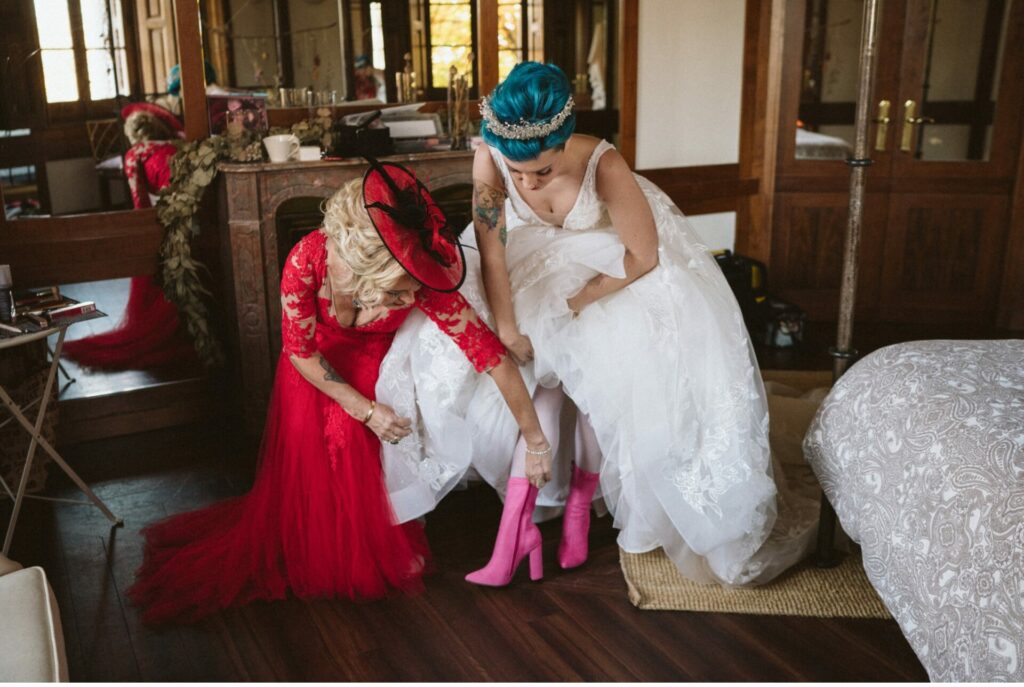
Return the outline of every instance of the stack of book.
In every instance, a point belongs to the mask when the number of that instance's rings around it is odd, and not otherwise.
[[[43,330],[56,326],[67,326],[76,322],[104,317],[105,313],[99,311],[93,301],[80,301],[61,294],[58,286],[16,290],[14,294],[15,318],[11,323],[0,323],[0,336],[5,338]]]

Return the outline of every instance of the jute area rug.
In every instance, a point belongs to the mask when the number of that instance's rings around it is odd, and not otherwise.
[[[658,550],[643,554],[631,554],[620,550],[620,563],[627,585],[630,601],[640,609],[827,617],[886,618],[891,617],[867,579],[858,553],[845,554],[841,565],[830,569],[819,569],[811,562],[802,563],[766,585],[758,587],[726,589],[716,585],[702,585],[684,578],[662,551]],[[771,447],[791,488],[818,502],[820,491],[813,474],[803,459],[801,444],[808,427],[831,382],[830,372],[763,370],[763,376],[769,405]]]
[[[801,564],[770,583],[761,587],[727,589],[716,585],[702,585],[684,578],[662,551],[658,549],[644,554],[631,554],[620,550],[620,562],[631,602],[642,610],[677,610],[706,612],[827,617],[890,618],[888,611],[869,583],[857,554],[846,554],[841,564],[834,568],[819,569],[811,562]]]

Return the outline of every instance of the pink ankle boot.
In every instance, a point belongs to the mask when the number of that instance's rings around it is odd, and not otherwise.
[[[572,474],[570,490],[566,503],[563,521],[563,532],[558,554],[559,565],[565,570],[581,566],[587,559],[591,501],[599,481],[599,473],[585,472],[574,465]]]
[[[471,583],[488,586],[504,586],[509,584],[522,559],[528,554],[530,558],[530,578],[537,581],[543,577],[543,569],[540,531],[531,520],[539,491],[524,478],[512,476],[509,480],[504,507],[492,556],[488,564],[483,568],[467,575],[465,579]]]

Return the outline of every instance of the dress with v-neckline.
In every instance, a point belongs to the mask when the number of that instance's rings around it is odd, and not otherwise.
[[[328,318],[339,328],[343,330],[361,331],[377,323],[389,320],[397,312],[404,312],[413,308],[415,304],[410,304],[408,308],[394,309],[389,309],[363,324],[356,324],[361,309],[355,308],[356,315],[351,325],[343,325],[337,316],[337,310],[334,295],[335,288],[331,273],[332,265],[332,256],[336,256],[335,250],[331,247],[330,243],[325,241],[325,266],[323,279],[320,288],[317,293],[317,298],[325,302],[324,307]]]
[[[249,494],[175,516],[147,528],[145,561],[127,595],[142,608],[147,623],[175,619],[193,621],[224,608],[259,600],[283,599],[289,590],[298,598],[379,598],[395,589],[412,593],[422,589],[421,577],[429,562],[429,549],[420,523],[397,525],[382,471],[380,441],[361,419],[349,415],[340,404],[306,379],[290,359],[319,356],[326,372],[335,374],[368,399],[375,399],[380,370],[400,327],[415,310],[421,311],[439,334],[458,348],[466,365],[480,373],[499,364],[506,352],[497,337],[483,324],[458,292],[444,293],[421,288],[416,294],[415,308],[396,310],[359,328],[343,328],[328,311],[330,304],[319,292],[326,277],[327,237],[321,229],[302,238],[291,250],[281,271],[281,345],[254,484]]]
[[[543,219],[533,207],[525,199],[514,181],[501,153],[496,149],[489,147],[492,157],[502,176],[506,191],[516,213],[522,219],[527,219],[526,214],[538,224],[558,229],[583,230],[591,228],[600,218],[602,213],[598,212],[596,217],[588,217],[588,221],[575,224],[571,221],[582,207],[600,206],[601,202],[596,193],[596,167],[601,156],[614,146],[602,139],[595,146],[588,159],[586,169],[574,202],[563,218],[560,225]]]
[[[658,236],[658,265],[647,274],[586,307],[574,319],[566,302],[597,275],[625,278],[625,247],[595,186],[597,160],[612,146],[602,140],[592,152],[576,202],[559,227],[542,219],[522,198],[497,150],[490,150],[507,189],[505,261],[517,327],[533,343],[534,361],[520,369],[528,388],[561,386],[578,410],[588,416],[601,450],[600,496],[614,517],[620,549],[639,554],[661,546],[682,574],[697,581],[741,585],[766,582],[800,559],[813,543],[819,500],[788,489],[784,480],[774,483],[766,399],[747,331],[732,291],[704,242],[668,196],[645,177],[633,176],[647,202]],[[439,388],[461,364],[460,353],[426,326],[409,333],[407,346],[394,349],[385,364],[408,374],[390,379],[382,391],[417,418],[417,432],[446,439],[433,442],[428,452],[409,445],[394,448],[403,458],[388,465],[417,466],[423,457],[457,468],[471,455],[473,471],[500,489],[507,481],[518,430],[493,383],[464,376],[472,389],[445,383],[447,405],[439,404],[418,390]],[[444,486],[462,477],[405,467],[387,479],[403,520],[423,515],[444,493]],[[481,314],[487,311],[481,261],[467,254],[467,276],[460,290]],[[567,470],[555,472],[537,497],[538,508],[563,505],[570,487]],[[562,442],[555,459],[564,466],[573,461],[574,442]]]

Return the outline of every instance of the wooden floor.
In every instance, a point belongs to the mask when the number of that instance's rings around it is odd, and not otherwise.
[[[216,380],[209,378],[197,362],[176,363],[157,368],[103,371],[84,368],[66,357],[62,357],[61,373],[58,377],[60,406],[57,441],[62,445],[190,423],[216,414],[223,404],[217,404]],[[122,321],[129,296],[131,280],[126,278],[60,286],[63,294],[81,300],[93,300],[108,317],[76,323],[68,329],[67,340],[71,341],[106,332],[116,327]],[[51,349],[57,343],[55,334],[50,341]]]
[[[64,453],[126,524],[112,530],[96,509],[30,501],[17,532],[12,557],[27,565],[43,565],[54,588],[63,618],[71,678],[76,681],[367,680],[381,681],[702,680],[790,680],[921,681],[927,676],[893,621],[639,611],[628,603],[609,517],[594,521],[591,560],[581,569],[563,573],[555,563],[560,522],[544,524],[546,579],[532,584],[522,572],[508,589],[484,589],[464,583],[462,575],[484,563],[489,554],[501,506],[491,491],[483,486],[452,494],[428,520],[428,533],[438,566],[423,595],[365,603],[334,601],[259,603],[230,611],[194,626],[145,627],[123,597],[141,557],[139,529],[158,518],[246,491],[251,481],[253,448],[233,445],[223,427],[189,426],[71,446]],[[51,491],[69,497],[75,492],[59,474],[51,477]]]
[[[67,402],[140,389],[195,375],[197,371],[171,367],[163,369],[107,371],[97,372],[83,368],[72,360],[63,357],[62,363],[68,375],[59,377],[61,385],[60,401]],[[70,341],[108,332],[122,321],[128,299],[130,279],[125,278],[61,286],[62,293],[78,300],[92,300],[107,317],[76,323],[67,329],[66,341]],[[51,345],[55,344],[56,336],[52,336]],[[68,376],[75,381],[68,383]]]

